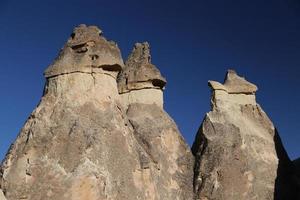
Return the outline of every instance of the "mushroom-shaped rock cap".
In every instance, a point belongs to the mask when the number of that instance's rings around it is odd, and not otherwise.
[[[53,64],[48,67],[45,72],[45,77],[50,77],[62,74],[70,73],[75,72],[94,72],[96,68],[102,68],[103,70],[114,71],[121,71],[124,66],[120,51],[116,44],[114,42],[108,41],[102,36],[102,31],[98,27],[94,26],[79,25],[79,26],[74,28],[73,32],[67,42],[62,49]]]
[[[122,93],[128,92],[132,90],[135,90],[147,88],[154,88],[163,89],[166,84],[166,79],[162,76],[160,72],[155,65],[151,64],[150,47],[148,41],[143,43],[135,43],[134,47],[125,64],[124,70],[119,74],[118,79],[118,84],[119,92]]]
[[[224,84],[214,81],[209,81],[209,86],[214,90],[223,90],[230,94],[256,94],[254,93],[258,90],[257,86],[247,81],[244,77],[240,77],[234,70],[228,70],[224,83]]]

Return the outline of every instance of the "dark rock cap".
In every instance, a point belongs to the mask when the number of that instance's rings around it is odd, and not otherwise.
[[[214,90],[223,90],[229,93],[230,94],[255,94],[258,89],[257,86],[247,81],[244,77],[240,77],[234,70],[228,70],[225,79],[224,84],[214,81],[209,81],[209,86]]]
[[[119,92],[122,93],[132,90],[142,89],[147,88],[156,88],[163,89],[166,84],[166,79],[162,76],[160,72],[155,65],[151,64],[150,46],[148,42],[142,43],[136,43],[131,53],[126,61],[124,70],[119,74],[118,79],[118,84]]]
[[[103,70],[114,71],[121,71],[124,66],[120,51],[116,44],[116,43],[106,40],[102,35],[102,31],[98,27],[94,26],[78,25],[80,26],[75,27],[69,39],[60,52],[54,63],[49,66],[44,73],[45,77],[50,77],[62,74],[70,73],[75,72],[93,72],[93,68],[102,68]]]

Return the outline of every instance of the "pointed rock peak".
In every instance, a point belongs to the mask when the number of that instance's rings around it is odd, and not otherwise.
[[[256,105],[255,92],[256,94],[257,89],[256,85],[253,84],[247,81],[244,77],[240,77],[234,70],[228,70],[227,74],[225,78],[224,84],[214,81],[209,81],[209,85],[212,89],[213,90],[211,102],[212,104],[212,110],[218,109],[225,110],[229,109],[230,111],[234,106],[234,108],[238,108],[242,105]]]
[[[108,41],[103,37],[102,32],[98,27],[94,26],[78,25],[80,26],[75,27],[69,39],[60,52],[54,63],[49,66],[44,73],[46,78],[64,74],[76,72],[94,73],[101,72],[104,70],[109,71],[114,71],[118,72],[122,70],[123,66],[124,66],[120,51],[117,45],[113,41]]]
[[[5,196],[4,195],[2,190],[0,188],[0,200],[6,200]]]
[[[137,90],[141,89],[152,88],[163,89],[166,84],[166,79],[162,76],[160,72],[156,67],[156,66],[151,63],[150,46],[148,42],[142,43],[135,43],[134,47],[125,64],[124,70],[120,73],[118,77],[118,81],[119,93],[124,93],[128,92],[132,90]]]
[[[141,43],[137,43],[135,44],[133,49],[132,52],[128,58],[126,62],[126,65],[130,65],[136,63],[140,63],[147,64],[151,63],[151,61],[150,46],[148,42],[145,42]]]
[[[73,32],[67,43],[68,46],[74,47],[78,45],[84,45],[85,43],[97,41],[102,35],[102,31],[96,26],[87,26],[84,24],[82,24],[74,28]]]
[[[258,89],[257,86],[249,82],[243,77],[239,76],[234,70],[228,70],[225,79],[224,84],[214,81],[209,81],[209,86],[214,90],[223,90],[230,94],[255,94]]]

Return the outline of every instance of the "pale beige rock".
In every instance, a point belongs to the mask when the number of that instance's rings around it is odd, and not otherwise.
[[[117,80],[119,92],[121,96],[124,108],[127,109],[130,104],[134,103],[155,104],[162,108],[163,106],[163,90],[166,83],[165,78],[161,74],[159,70],[151,63],[150,46],[147,42],[142,43],[136,43],[125,64],[125,68],[119,75]]]
[[[174,122],[163,109],[163,88],[166,82],[156,67],[150,63],[150,52],[148,43],[137,43],[127,61],[124,69],[118,77],[118,86],[120,95],[130,123],[134,130],[134,135],[149,157],[150,160],[142,155],[142,170],[135,172],[135,182],[137,186],[142,184],[141,174],[144,174],[144,180],[148,180],[147,188],[148,199],[155,199],[155,189],[159,195],[158,199],[187,200],[192,200],[194,196],[192,187],[193,183],[193,168],[194,158],[187,144],[186,144]]]
[[[161,90],[150,88],[148,89],[138,90],[134,90],[120,95],[121,99],[121,103],[122,102],[125,109],[126,110],[128,109],[129,105],[134,103],[151,104],[155,104],[161,108],[163,108],[163,91]]]
[[[75,72],[81,72],[92,73],[96,72],[100,68],[110,71],[115,71],[120,72],[124,64],[122,59],[121,54],[119,49],[115,43],[111,41],[107,41],[102,35],[102,31],[96,27],[92,26],[81,25],[76,27],[71,35],[71,36],[60,52],[59,55],[52,65],[47,68],[45,72],[45,77],[51,77],[63,74]]]
[[[6,199],[1,189],[0,190],[0,200],[6,200]]]
[[[257,86],[249,82],[243,77],[238,76],[234,70],[228,70],[225,80],[224,84],[219,83],[215,81],[209,81],[209,85],[211,86],[213,90],[223,90],[229,93],[230,94],[255,94],[255,93],[257,90]]]
[[[270,120],[255,100],[255,94],[257,87],[243,78],[238,76],[235,72],[230,70],[227,74],[224,85],[217,82],[210,82],[209,84],[212,88],[212,110],[206,116],[198,132],[192,149],[196,158],[194,188],[198,199],[221,200],[260,199],[274,199],[275,181],[277,176],[278,162],[278,156],[276,151],[274,139],[275,135],[275,128]]]
[[[175,124],[162,110],[162,87],[153,85],[153,79],[142,84],[152,83],[151,87],[128,94],[127,104],[130,108],[126,111],[117,87],[116,77],[122,66],[119,51],[113,43],[107,41],[99,35],[101,31],[95,26],[75,28],[74,33],[65,46],[57,60],[45,71],[46,83],[43,96],[38,106],[32,113],[22,129],[18,137],[7,154],[0,168],[0,187],[5,193],[6,200],[26,199],[31,200],[119,200],[129,199],[148,200],[192,200],[193,156],[179,133]],[[89,59],[90,53],[98,55],[97,60]],[[139,105],[135,110],[133,104]],[[150,133],[144,132],[145,127]]]
[[[98,74],[72,73],[53,77],[48,79],[44,95],[39,105],[29,118],[2,165],[1,188],[5,189],[7,199],[12,200],[21,198],[34,200],[45,199],[96,199],[134,199],[138,196],[145,200],[144,191],[134,186],[133,171],[140,169],[139,152],[139,145],[126,122],[122,111],[115,79],[107,74]]]
[[[166,83],[165,79],[161,74],[159,70],[151,63],[150,46],[147,42],[142,43],[136,43],[133,48],[132,52],[126,61],[124,70],[119,74],[118,81],[118,86],[120,94],[133,90],[137,90],[145,88],[152,88],[163,89]]]
[[[156,187],[161,200],[169,199],[172,200],[192,200],[194,196],[193,189],[193,173],[194,159],[188,146],[185,142],[174,122],[162,108],[155,104],[132,103],[129,106],[127,113],[129,120],[133,127],[135,136],[151,160],[143,158],[143,169],[147,171],[149,167],[153,171],[158,173],[152,173],[153,183]],[[154,165],[149,165],[150,163],[154,163]]]

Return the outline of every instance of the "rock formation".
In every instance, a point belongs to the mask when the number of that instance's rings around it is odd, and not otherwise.
[[[193,193],[192,187],[193,181],[193,167],[194,163],[192,154],[181,135],[175,123],[163,109],[163,91],[166,81],[161,75],[159,71],[151,62],[149,44],[147,43],[137,43],[127,61],[124,70],[119,74],[118,81],[119,91],[131,125],[134,129],[135,136],[149,157],[148,159],[142,155],[143,159],[143,169],[146,173],[152,167],[149,163],[154,163],[153,170],[157,170],[158,173],[154,174],[155,184],[159,190],[160,199],[193,199]]]
[[[137,100],[124,103],[118,89],[116,79],[118,74],[124,67],[120,52],[116,44],[105,39],[98,27],[81,25],[75,28],[71,36],[52,65],[45,71],[46,83],[43,96],[38,106],[32,113],[3,161],[0,172],[0,199],[14,200],[18,199],[39,200],[80,200],[86,199],[93,200],[108,199],[112,200],[137,199],[157,200],[162,199],[191,199],[193,166],[193,157],[188,147],[183,140],[174,123],[162,109],[162,103],[158,106],[144,98],[144,90],[132,91],[130,83],[123,85]],[[130,71],[132,66],[149,67],[147,63],[137,56],[144,56],[135,50],[128,61],[125,69]],[[151,70],[155,69],[155,74],[160,74],[156,68],[150,68],[151,73],[140,71],[135,80],[152,81],[153,86],[150,90],[159,89],[162,101],[162,83],[157,84],[156,78],[146,79],[139,79],[152,74]],[[126,111],[128,106],[135,102],[139,104],[128,109],[129,122]],[[146,109],[146,115],[140,118],[141,109]]]
[[[256,102],[255,94],[258,88],[232,71],[228,71],[224,84],[209,80],[209,85],[212,89],[212,110],[206,115],[197,135],[191,151],[181,135],[175,123],[163,108],[163,92],[167,81],[151,62],[150,47],[147,42],[136,44],[124,65],[119,47],[115,43],[104,38],[101,30],[94,26],[81,25],[76,27],[56,59],[45,71],[46,83],[41,101],[29,117],[16,140],[10,148],[0,168],[0,200],[148,200],[277,200],[300,199],[300,179],[299,160],[292,162],[284,149],[277,131],[268,117]]]
[[[6,200],[5,196],[4,195],[2,190],[0,188],[0,200]]]
[[[224,84],[213,81],[209,81],[209,85],[212,89],[212,100],[211,98],[212,110],[205,117],[203,122],[197,134],[195,142],[192,148],[193,153],[196,157],[194,185],[194,189],[198,199],[220,200],[224,199],[228,200],[253,199],[261,200],[274,199],[275,183],[279,161],[279,157],[275,146],[278,145],[274,140],[277,134],[271,121],[255,100],[256,86],[238,75],[233,71],[229,69]]]
[[[148,43],[147,42],[143,43],[136,43],[133,50],[131,54],[128,58],[126,62],[126,66],[124,70],[119,74],[118,80],[118,84],[119,92],[123,101],[125,107],[132,103],[140,103],[151,104],[153,103],[162,108],[163,106],[163,90],[166,83],[165,78],[161,75],[159,71],[151,62],[150,48]]]

